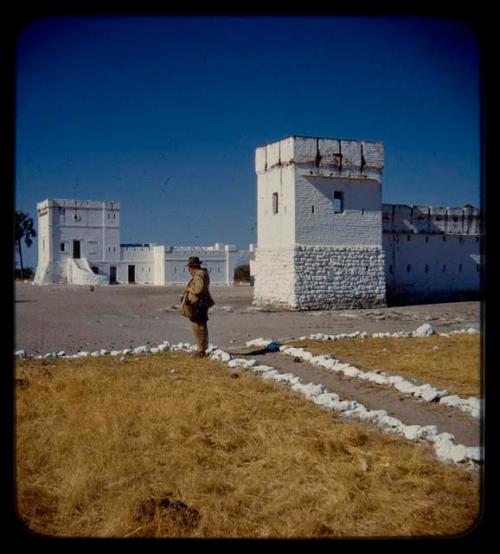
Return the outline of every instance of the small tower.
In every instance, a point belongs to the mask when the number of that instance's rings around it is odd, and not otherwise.
[[[39,237],[38,238],[38,263],[34,284],[63,283],[85,284],[90,283],[108,283],[110,279],[109,271],[110,265],[120,261],[120,208],[119,203],[111,201],[102,202],[96,201],[60,199],[48,199],[37,204]]]
[[[382,245],[382,215],[381,188],[383,161],[383,143],[375,142],[294,136],[256,149],[257,197],[257,244],[252,269],[254,280],[254,304],[258,306],[275,305],[293,309],[334,309],[365,308],[385,305],[384,251]]]

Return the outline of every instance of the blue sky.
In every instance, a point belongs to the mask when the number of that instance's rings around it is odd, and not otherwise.
[[[414,17],[329,17],[127,16],[42,18],[29,24],[19,37],[17,52],[16,106],[16,208],[30,213],[36,219],[36,203],[48,197],[120,201],[121,205],[121,241],[181,245],[232,243],[243,249],[256,240],[256,177],[254,171],[254,148],[291,135],[325,136],[385,142],[383,201],[390,203],[429,204],[445,206],[480,205],[480,116],[479,45],[472,30],[457,20]],[[28,250],[24,249],[27,265],[36,265],[37,242]]]

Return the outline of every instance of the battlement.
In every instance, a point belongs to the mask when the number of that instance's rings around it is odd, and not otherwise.
[[[468,205],[461,207],[447,207],[412,205],[395,204],[382,204],[383,233],[407,233],[477,235],[481,233],[481,209]]]
[[[120,210],[120,203],[115,201],[100,201],[86,200],[64,199],[47,199],[38,203],[37,206],[38,211],[44,210],[48,208],[57,208],[55,207],[74,209],[93,209]]]
[[[293,136],[256,149],[255,160],[255,168],[258,175],[271,170],[276,167],[282,167],[294,164],[307,170],[310,175],[321,177],[361,177],[380,180],[384,162],[384,152],[383,143],[379,142],[363,141],[347,139]]]

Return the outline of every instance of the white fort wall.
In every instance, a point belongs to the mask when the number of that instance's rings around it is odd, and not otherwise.
[[[471,206],[460,208],[447,208],[431,206],[416,206],[383,204],[383,245],[385,253],[385,267],[387,291],[390,296],[412,298],[477,293],[480,289],[480,271],[481,267],[480,250],[481,217],[480,210]]]
[[[252,267],[255,285],[254,300],[255,305],[279,305],[297,309],[367,307],[385,304],[384,254],[382,249],[381,176],[383,153],[382,144],[301,137],[292,137],[256,150],[258,218],[258,242]],[[341,203],[335,207],[338,196]]]
[[[198,256],[207,269],[213,284],[230,285],[234,283],[234,271],[239,259],[250,257],[248,252],[238,251],[234,245],[217,243],[213,246],[199,247],[166,246],[151,244],[120,244],[120,203],[81,200],[49,199],[37,205],[39,220],[38,264],[34,284],[66,283],[79,285],[116,283],[121,284],[130,283],[152,285],[186,284],[190,277],[186,265],[190,256]]]

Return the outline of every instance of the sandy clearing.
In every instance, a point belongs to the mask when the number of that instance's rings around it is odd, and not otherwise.
[[[80,350],[121,349],[148,344],[156,345],[166,340],[173,342],[193,342],[190,324],[173,306],[178,305],[182,287],[164,287],[129,285],[98,287],[92,292],[88,287],[53,285],[40,287],[25,283],[17,283],[15,291],[15,350],[24,350],[31,355],[63,350],[70,354]],[[379,332],[395,332],[403,330],[414,330],[423,323],[429,322],[440,332],[467,327],[479,328],[480,302],[460,302],[355,310],[292,312],[257,312],[251,306],[253,289],[249,286],[229,287],[211,287],[217,305],[211,310],[209,324],[210,342],[224,349],[240,345],[253,338],[268,337],[281,341],[320,332],[328,334],[349,333],[354,331]]]

